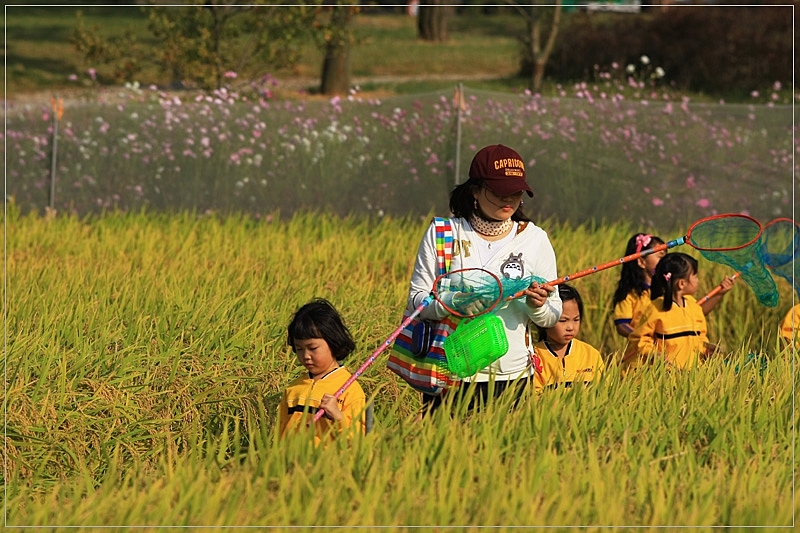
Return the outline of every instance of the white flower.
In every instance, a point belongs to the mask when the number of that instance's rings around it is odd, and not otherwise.
[[[641,63],[644,65],[648,65],[650,62],[650,60],[648,56],[644,55],[642,55],[640,59]]]
[[[626,72],[630,74],[632,74],[634,73],[636,69],[635,65],[631,64],[628,64],[626,68]]]
[[[657,78],[661,78],[665,76],[665,72],[663,68],[661,67],[657,67],[655,70],[655,74]]]

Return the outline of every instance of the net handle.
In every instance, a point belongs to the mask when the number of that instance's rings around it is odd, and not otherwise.
[[[722,283],[710,291],[704,297],[696,302],[701,305],[706,302],[710,299],[718,294],[722,289]],[[730,280],[735,280],[739,275],[739,273],[735,273],[730,276]]]
[[[430,293],[402,322],[350,377],[334,395],[337,400],[363,373],[377,358],[381,353],[393,343],[405,327],[413,321],[434,300],[438,301],[449,313],[462,318],[475,317],[490,312],[495,309],[502,300],[502,285],[499,277],[490,271],[479,268],[465,268],[443,273],[435,279]],[[480,271],[490,275],[498,285],[499,297],[487,308],[477,314],[466,315],[458,312],[443,303],[436,290],[441,280],[449,276],[464,271]],[[314,415],[313,422],[317,422],[324,414],[324,410],[320,408]]]
[[[599,265],[565,276],[549,282],[546,284],[554,286],[623,264],[661,251],[670,249],[680,245],[687,244],[698,250],[707,251],[728,251],[740,249],[753,244],[759,239],[763,231],[761,224],[755,219],[747,215],[737,214],[720,214],[703,218],[693,223],[690,227],[685,236],[670,241],[661,245],[622,257],[616,260]],[[745,244],[733,247],[721,248],[706,248],[700,247],[691,241],[691,232],[704,223],[723,218],[744,218],[756,225],[759,229],[755,238]],[[524,289],[512,295],[508,299],[515,299],[523,295]]]
[[[634,260],[646,257],[652,254],[684,244],[686,237],[682,237],[663,244],[655,246],[637,253],[634,253],[624,257],[571,274],[546,283],[546,285],[550,285],[555,286],[572,280],[581,278]],[[513,299],[518,298],[526,292],[522,289],[507,299]]]
[[[334,395],[334,398],[338,399],[352,383],[358,379],[363,373],[377,358],[384,350],[390,346],[405,327],[409,324],[434,300],[433,293],[429,294],[411,314],[403,320],[399,327],[393,331],[390,335],[350,377]],[[321,408],[314,414],[313,423],[317,422],[326,412]]]

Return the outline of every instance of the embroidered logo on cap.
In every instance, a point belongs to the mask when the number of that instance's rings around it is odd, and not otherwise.
[[[522,160],[513,158],[505,158],[494,161],[494,170],[503,170],[506,177],[517,177],[524,178],[525,167]]]

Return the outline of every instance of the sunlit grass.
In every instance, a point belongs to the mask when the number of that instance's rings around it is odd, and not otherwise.
[[[659,368],[622,382],[612,364],[604,380],[589,389],[540,396],[511,413],[502,401],[479,413],[413,423],[420,400],[378,360],[359,381],[375,402],[376,428],[369,436],[315,451],[304,434],[279,442],[273,430],[281,389],[300,371],[285,343],[285,326],[295,308],[315,295],[329,298],[342,312],[360,347],[347,365],[355,369],[399,324],[415,250],[427,222],[423,219],[372,219],[309,214],[263,222],[240,216],[222,218],[192,214],[111,213],[95,218],[19,216],[11,205],[8,220],[7,478],[7,526],[192,525],[607,525],[787,525],[792,521],[793,389],[796,380],[791,355],[776,349],[777,324],[791,302],[790,288],[781,282],[781,303],[775,310],[759,307],[749,288],[739,283],[710,316],[710,335],[731,353],[732,365],[717,359],[689,374],[672,375]],[[563,274],[617,257],[633,228],[627,225],[575,226],[545,220]],[[581,336],[609,358],[620,345],[609,324],[609,302],[619,271],[613,269],[574,281],[587,305]],[[735,374],[734,367],[750,351],[767,354],[771,361],[763,377],[753,365]],[[728,270],[701,259],[701,291],[711,289]]]

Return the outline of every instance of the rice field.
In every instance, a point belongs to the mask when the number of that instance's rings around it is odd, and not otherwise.
[[[294,309],[316,295],[328,298],[337,306],[354,334],[358,349],[347,365],[353,371],[399,324],[417,245],[428,217],[348,216],[303,212],[287,217],[220,216],[195,212],[110,211],[97,215],[23,213],[11,202],[2,221],[6,239],[6,292],[4,525],[10,530],[36,525],[52,531],[116,526],[151,532],[178,526],[195,528],[289,526],[301,531],[321,526],[390,526],[390,530],[446,531],[460,526],[639,527],[785,527],[794,525],[796,355],[777,344],[777,325],[793,301],[792,288],[779,279],[780,302],[776,308],[761,307],[748,287],[739,282],[709,317],[709,337],[723,346],[730,360],[716,359],[689,373],[674,375],[657,366],[637,379],[621,380],[614,365],[596,386],[529,398],[513,412],[502,399],[480,412],[414,422],[420,398],[385,368],[385,353],[359,380],[375,405],[376,427],[369,435],[315,449],[306,434],[279,440],[274,429],[282,388],[301,372],[285,342],[285,328]],[[627,238],[638,230],[670,231],[618,223],[576,225],[548,218],[537,222],[549,232],[563,274],[622,256]],[[581,337],[611,359],[622,347],[609,321],[610,302],[619,271],[612,269],[574,281],[587,303]],[[700,293],[712,289],[731,270],[700,258]],[[765,372],[750,364],[735,370],[749,352],[770,358]]]

